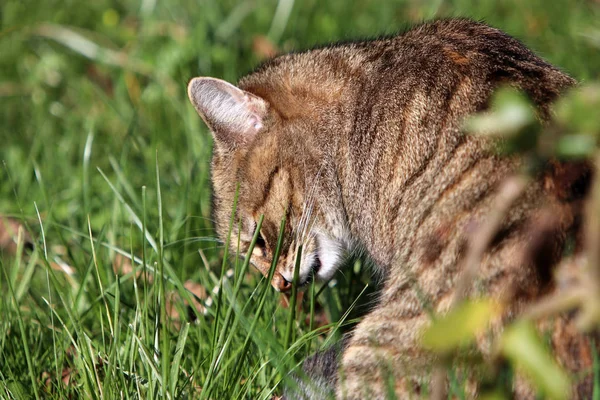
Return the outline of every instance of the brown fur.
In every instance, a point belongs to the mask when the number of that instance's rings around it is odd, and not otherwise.
[[[433,357],[418,347],[419,334],[429,320],[424,302],[442,314],[449,307],[469,236],[486,219],[500,182],[520,168],[520,158],[496,156],[492,139],[461,134],[461,122],[468,115],[486,108],[494,88],[506,83],[522,88],[537,106],[542,119],[549,115],[549,104],[575,81],[531,52],[519,42],[496,29],[463,18],[426,23],[398,36],[370,41],[342,44],[274,58],[240,81],[238,89],[201,78],[191,81],[189,91],[192,102],[214,133],[215,145],[212,167],[216,224],[219,235],[226,240],[235,190],[239,182],[238,208],[232,238],[241,237],[243,252],[248,247],[258,216],[265,215],[261,233],[265,245],[252,255],[252,263],[267,275],[277,240],[280,220],[287,217],[282,253],[272,285],[286,291],[299,243],[303,245],[302,265],[315,274],[324,263],[325,248],[348,250],[357,246],[364,249],[385,281],[378,306],[359,323],[340,358],[343,380],[336,385],[339,398],[362,398],[367,389],[375,399],[385,396],[385,366],[390,364],[400,398],[428,373]],[[524,304],[551,289],[547,272],[560,257],[563,241],[575,218],[572,183],[586,173],[556,163],[555,171],[535,179],[507,214],[500,233],[481,263],[472,295],[483,294],[511,302],[508,318],[518,312]],[[224,108],[209,92],[217,87],[245,111],[244,118],[213,113]],[[541,219],[542,209],[561,213],[557,226],[548,221],[547,238],[536,238],[528,228]],[[553,249],[541,261],[525,251],[529,242],[539,247]]]

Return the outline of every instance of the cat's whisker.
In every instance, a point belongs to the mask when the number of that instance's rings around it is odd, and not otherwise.
[[[313,223],[312,225],[313,219],[312,218],[315,204],[316,202],[316,191],[321,175],[323,169],[322,165],[319,170],[315,176],[313,180],[312,185],[308,192],[306,201],[303,206],[303,214],[299,225],[300,229],[300,236],[302,243],[306,243],[305,236],[306,238],[308,232],[312,229]]]

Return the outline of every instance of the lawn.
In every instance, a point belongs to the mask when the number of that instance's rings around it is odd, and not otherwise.
[[[0,12],[0,398],[269,398],[280,395],[288,372],[306,356],[337,341],[361,312],[360,304],[369,303],[372,289],[358,261],[327,285],[309,287],[297,305],[287,303],[241,259],[225,252],[225,246],[216,240],[211,221],[211,192],[209,171],[212,138],[187,99],[186,84],[193,76],[212,76],[234,82],[270,55],[320,44],[395,33],[417,22],[436,17],[466,16],[485,21],[521,39],[542,56],[585,83],[600,79],[600,2],[592,0],[482,0],[305,1],[162,0],[116,1],[2,0]]]

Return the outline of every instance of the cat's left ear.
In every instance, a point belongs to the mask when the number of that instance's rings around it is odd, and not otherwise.
[[[188,85],[188,96],[199,114],[211,130],[217,142],[228,147],[237,147],[251,142],[259,131],[263,128],[263,123],[268,111],[268,103],[261,98],[245,91],[225,81],[213,78],[199,77],[191,80]]]

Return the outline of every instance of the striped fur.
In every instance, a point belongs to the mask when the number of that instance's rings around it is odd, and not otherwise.
[[[345,254],[358,247],[368,253],[384,282],[378,306],[358,325],[340,357],[343,380],[329,379],[339,398],[383,398],[385,373],[393,374],[400,399],[408,392],[418,391],[434,359],[418,347],[418,334],[429,320],[426,307],[442,313],[448,308],[469,236],[486,218],[500,183],[522,166],[519,157],[498,157],[494,151],[497,143],[487,137],[465,136],[460,126],[467,115],[486,109],[493,90],[503,83],[522,88],[537,106],[541,119],[548,118],[550,103],[565,89],[575,84],[573,79],[535,55],[519,42],[497,29],[461,18],[426,23],[397,36],[369,41],[340,44],[277,57],[240,80],[237,91],[221,103],[201,99],[218,89],[206,78],[195,78],[190,84],[190,98],[214,134],[215,146],[212,167],[215,218],[219,235],[225,239],[236,186],[239,182],[239,198],[232,244],[240,234],[243,252],[248,245],[260,214],[265,216],[258,250],[253,253],[252,263],[265,275],[272,258],[282,217],[287,218],[282,255],[272,284],[279,290],[287,290],[299,244],[303,246],[300,280],[304,284],[314,277],[326,279],[341,265]],[[560,256],[564,238],[577,217],[571,202],[578,194],[559,197],[541,174],[508,212],[497,239],[484,258],[472,294],[491,295],[512,303],[507,319],[524,305],[552,288],[543,278]],[[548,207],[561,217],[559,227],[549,239],[554,250],[541,267],[523,257],[530,238],[530,228]],[[225,115],[232,102],[253,120],[213,120],[215,115]],[[254,126],[255,131],[236,132],[237,126]],[[526,388],[516,389],[523,396],[531,395]]]

